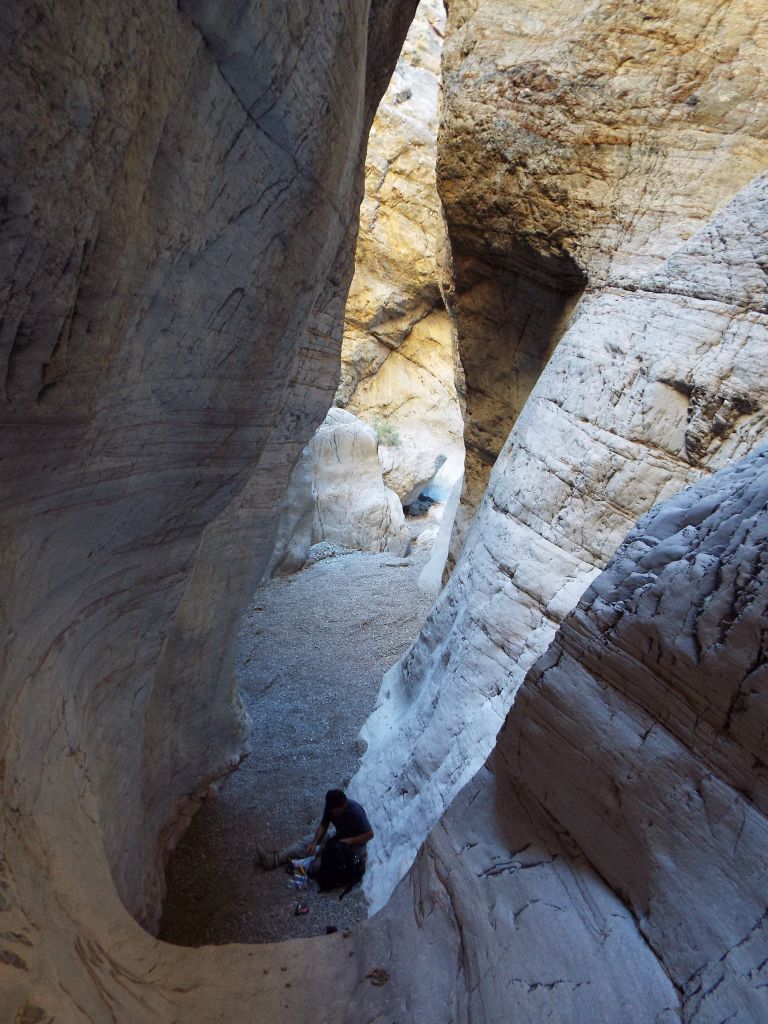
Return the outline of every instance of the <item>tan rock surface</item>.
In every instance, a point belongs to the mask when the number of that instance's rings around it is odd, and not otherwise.
[[[462,421],[456,387],[452,329],[441,298],[438,258],[442,242],[442,212],[436,189],[435,170],[440,58],[445,17],[441,0],[422,0],[391,82],[372,126],[366,161],[366,184],[356,256],[356,268],[346,309],[341,381],[336,401],[374,425],[387,425],[401,443],[381,447],[386,484],[398,493],[404,504],[413,499],[434,475],[436,459],[449,460],[447,490],[463,464]]]
[[[612,281],[629,282],[659,265],[768,163],[768,88],[764,71],[768,32],[761,2],[746,0],[723,5],[697,0],[682,7],[675,3],[625,4],[609,0],[576,8],[572,3],[536,1],[514,9],[501,0],[451,0],[443,62],[444,101],[438,148],[438,187],[444,206],[454,264],[455,294],[451,303],[466,380],[467,473],[454,554],[458,551],[498,453],[559,336],[579,290]]]
[[[290,3],[271,9],[184,0],[174,8],[83,5],[76,20],[63,6],[21,6],[4,14],[4,275],[4,443],[10,482],[3,490],[2,814],[0,1016],[16,1024],[184,1022],[498,1021],[501,1014],[573,1022],[687,1020],[765,1019],[765,812],[755,751],[764,751],[763,674],[764,649],[764,466],[753,463],[703,491],[644,522],[603,583],[594,578],[639,510],[752,447],[765,426],[765,182],[759,184],[669,260],[657,263],[653,246],[680,217],[637,231],[639,271],[627,246],[626,273],[587,298],[500,460],[463,559],[393,688],[393,698],[418,709],[387,728],[410,760],[377,806],[377,843],[408,864],[412,850],[386,819],[396,800],[407,839],[415,845],[472,770],[455,737],[488,751],[488,729],[590,579],[596,587],[563,632],[563,657],[538,664],[493,758],[440,821],[387,909],[354,933],[271,947],[172,948],[151,938],[125,908],[151,921],[159,894],[155,837],[175,825],[184,798],[241,751],[225,655],[244,592],[272,556],[277,507],[295,460],[328,406],[353,239],[361,139],[388,74],[409,6],[373,0],[370,23],[356,5]],[[748,105],[719,87],[699,90],[712,162],[697,177],[733,190],[759,145],[760,97],[747,78]],[[705,88],[761,39],[760,12],[736,2],[703,22],[698,4],[685,9],[692,53],[714,54]],[[605,35],[604,20],[622,29],[624,7],[603,5],[567,15],[598,55],[634,41],[674,53],[677,41],[646,6],[643,32]],[[545,42],[561,45],[543,5],[528,14]],[[435,728],[419,749],[410,726],[423,711]],[[666,169],[688,212],[700,193]],[[714,53],[715,40],[734,41],[734,18],[743,20],[742,47]],[[647,702],[616,688],[617,666]]]

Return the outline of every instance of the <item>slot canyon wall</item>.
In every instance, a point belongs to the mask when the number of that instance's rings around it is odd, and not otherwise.
[[[455,560],[499,452],[556,343],[583,288],[634,288],[636,278],[661,264],[766,165],[765,21],[760,0],[743,0],[727,5],[706,2],[628,5],[606,0],[575,10],[572,4],[535,0],[520,7],[498,0],[451,0],[443,56],[443,106],[438,147],[437,181],[446,219],[453,265],[453,294],[449,296],[466,383],[466,475],[452,551]]]
[[[445,807],[484,762],[525,673],[550,642],[561,621],[640,515],[700,475],[748,453],[765,433],[766,418],[765,179],[746,184],[768,166],[768,90],[761,57],[766,49],[765,25],[750,2],[722,7],[597,4],[576,17],[570,4],[534,4],[516,13],[503,3],[451,4],[444,53],[444,108],[438,144],[438,184],[444,203],[457,278],[452,306],[466,379],[466,477],[454,538],[464,552],[411,652],[385,677],[376,710],[362,732],[368,746],[354,790],[380,809],[374,868],[366,878],[374,908],[382,905]],[[577,286],[584,291],[552,356],[551,313],[559,321]],[[462,266],[481,259],[502,276],[467,287]],[[486,489],[488,468],[475,449],[496,450],[505,442],[476,515],[473,498]],[[534,337],[539,378],[519,413],[534,377],[521,367]],[[500,301],[510,313],[499,332],[487,318]],[[513,333],[518,315],[527,322],[524,340]],[[728,202],[743,184],[748,186],[731,207]]]
[[[441,475],[448,490],[463,467],[462,419],[460,406],[461,370],[455,359],[451,325],[443,301],[444,230],[436,180],[436,147],[441,52],[446,20],[442,0],[421,0],[394,74],[373,122],[366,159],[366,182],[356,256],[356,267],[346,308],[340,384],[335,401],[371,424],[390,428],[380,449],[385,483],[397,493],[404,505],[415,499],[434,474],[438,460],[448,461]]]
[[[382,911],[353,931],[298,943],[183,949],[157,942],[135,919],[152,924],[161,887],[157,856],[195,792],[242,753],[241,723],[228,660],[242,599],[273,556],[277,508],[299,452],[325,414],[337,382],[343,303],[352,268],[365,136],[415,3],[249,5],[185,1],[134,10],[83,3],[76,21],[61,9],[32,4],[1,14],[6,96],[3,152],[4,418],[2,780],[0,1016],[16,1024],[182,1022],[539,1021],[760,1021],[766,1016],[765,712],[766,452],[749,455],[764,434],[768,348],[768,179],[755,177],[766,165],[763,25],[756,5],[594,4],[580,17],[564,5],[450,4],[443,139],[443,192],[457,282],[450,312],[467,362],[468,437],[496,463],[453,574],[413,650],[385,681],[358,786],[375,819],[370,892]],[[468,190],[462,207],[459,152],[448,156],[463,97]],[[498,392],[478,377],[483,343],[501,378]],[[494,341],[518,300],[532,317]],[[609,116],[631,127],[625,140],[600,135]],[[580,290],[585,292],[543,373],[536,379]],[[483,174],[497,190],[482,209]]]
[[[323,417],[336,390],[345,297],[351,279],[367,133],[413,15],[415,1],[270,5],[182,2],[142,6],[19,4],[3,10],[2,258],[3,320],[2,719],[4,904],[18,924],[2,959],[5,1019],[25,1018],[21,993],[45,977],[58,939],[37,943],[48,899],[62,899],[64,915],[121,918],[118,896],[133,915],[150,925],[157,919],[162,883],[160,858],[192,796],[241,757],[244,737],[231,665],[233,632],[250,587],[272,553],[275,509],[299,452]],[[87,966],[65,955],[57,1016],[87,1015],[70,987]]]
[[[301,455],[280,508],[277,541],[269,572],[285,574],[302,568],[313,545],[323,543],[350,550],[407,552],[410,538],[403,511],[427,486],[442,505],[463,468],[462,416],[460,406],[461,370],[455,356],[451,326],[441,293],[443,246],[442,218],[435,171],[440,63],[445,17],[442,0],[421,0],[390,82],[373,121],[366,151],[365,186],[355,258],[355,271],[345,309],[340,378],[333,408]],[[437,521],[420,544],[435,536]]]

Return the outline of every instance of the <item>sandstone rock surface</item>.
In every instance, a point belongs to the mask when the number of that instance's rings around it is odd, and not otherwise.
[[[322,549],[377,552],[386,551],[402,555],[408,550],[409,538],[402,504],[395,492],[385,485],[382,472],[379,439],[374,429],[347,410],[332,407],[301,454],[280,507],[274,553],[265,576],[295,572],[304,567],[313,545],[324,545]]]
[[[550,647],[530,671],[493,754],[437,824],[387,907],[353,933],[260,947],[232,946],[181,950],[154,941],[131,921],[117,902],[103,858],[96,856],[77,893],[54,901],[45,908],[46,954],[57,978],[40,976],[23,1007],[28,1020],[65,1019],[124,1022],[220,1019],[223,997],[228,1021],[252,1020],[254,1013],[278,1021],[354,1022],[363,1019],[496,1022],[499,1018],[580,1022],[631,1020],[635,1024],[712,1024],[727,1018],[758,1023],[766,1014],[766,864],[765,657],[768,524],[768,451],[764,450],[655,508],[632,532],[604,573],[597,577]],[[13,906],[16,886],[5,884],[4,972],[25,971],[42,923],[27,885],[24,917]],[[61,838],[85,859],[99,849],[75,826]],[[102,896],[93,919],[86,913],[96,892]],[[6,991],[18,999],[26,990],[10,986]],[[16,855],[16,830],[6,848]]]
[[[594,252],[625,253],[584,301],[501,455],[460,565],[417,646],[393,678],[388,736],[409,758],[402,774],[387,765],[388,795],[371,784],[378,844],[400,862],[375,884],[390,890],[429,830],[414,867],[395,889],[392,904],[354,933],[271,947],[172,948],[153,939],[130,914],[151,923],[159,895],[158,842],[168,841],[189,796],[242,751],[226,650],[246,590],[272,558],[276,510],[299,453],[330,404],[360,191],[361,144],[414,4],[392,2],[254,5],[182,0],[174,7],[82,4],[75,20],[64,5],[29,4],[3,11],[3,247],[4,485],[0,558],[3,581],[0,1016],[15,1023],[292,1022],[559,1020],[717,1023],[765,1020],[765,455],[702,483],[641,523],[604,577],[597,576],[639,511],[753,447],[765,425],[765,180],[758,182],[685,246],[668,237],[698,226],[756,169],[762,149],[763,24],[749,3],[686,5],[683,29],[669,19],[669,5],[541,5],[520,10],[518,27],[586,69],[595,52],[609,72],[552,95],[548,132],[563,135],[562,188],[572,168],[573,95],[642,125],[627,147],[597,135],[585,144],[609,198],[595,206]],[[561,196],[536,166],[535,190],[510,190],[544,225],[510,250],[568,271],[571,255]],[[453,0],[454,35],[478,83],[500,81],[480,30],[460,32],[473,10]],[[634,174],[636,191],[618,188],[622,155],[653,157],[652,117],[669,122],[655,175]],[[468,780],[530,665],[534,667],[494,755]],[[594,585],[541,662],[559,624],[590,580]],[[508,9],[484,3],[503,39]],[[712,159],[684,174],[683,149]],[[684,106],[702,125],[683,131]],[[514,71],[515,101],[530,88]],[[688,100],[675,100],[676,67]],[[434,828],[439,807],[459,794]]]
[[[766,759],[768,576],[768,450],[764,449],[659,505],[638,524],[565,621],[551,646],[529,671],[490,758],[440,819],[386,908],[367,925],[394,948],[393,989],[377,1007],[383,1018],[429,1019],[430,1006],[448,1007],[447,1019],[459,1021],[631,1021],[636,1024],[759,1022],[768,1014],[768,919],[764,902],[768,875],[768,766]]]
[[[272,555],[275,511],[298,454],[328,409],[336,383],[344,301],[351,276],[366,134],[416,4],[411,2],[253,5],[181,0],[176,6],[82,4],[75,19],[65,5],[26,4],[3,12],[2,253],[2,619],[3,906],[9,935],[0,960],[3,1020],[139,1020],[143,1012],[172,1016],[160,995],[142,1007],[142,979],[158,949],[120,905],[151,926],[162,890],[161,857],[190,798],[242,756],[242,735],[231,663],[234,630],[246,596]]]
[[[356,256],[356,268],[346,309],[341,378],[336,401],[373,425],[387,428],[380,453],[387,483],[407,505],[431,479],[438,460],[447,460],[452,482],[463,467],[463,425],[456,385],[456,371],[451,324],[441,298],[442,211],[436,189],[435,170],[440,60],[445,15],[441,0],[421,0],[391,82],[373,123],[366,160],[366,184]]]
[[[633,289],[613,287],[587,294],[529,399],[497,463],[458,564],[413,648],[384,679],[378,707],[361,734],[369,745],[354,786],[384,812],[367,881],[374,908],[382,905],[413,859],[422,838],[485,759],[526,672],[551,641],[557,627],[638,516],[697,477],[748,453],[764,437],[768,399],[768,291],[766,287],[768,175],[753,183],[661,268],[636,279]]]
[[[541,0],[515,7],[501,0],[451,0],[443,58],[443,108],[438,145],[437,177],[450,241],[455,291],[450,300],[466,382],[465,434],[467,466],[453,554],[457,555],[496,459],[531,390],[561,336],[581,289],[636,280],[658,267],[756,175],[768,167],[768,87],[764,69],[768,27],[753,0],[720,5],[694,0],[683,8],[672,2],[627,5],[606,0],[578,8],[562,0]]]

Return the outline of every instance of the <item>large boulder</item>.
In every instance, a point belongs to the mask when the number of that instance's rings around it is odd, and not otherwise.
[[[347,410],[332,408],[308,445],[309,460],[312,468],[312,491],[314,503],[314,515],[311,542],[315,544],[325,541],[352,550],[380,552],[385,550],[401,555],[405,554],[409,543],[402,505],[396,493],[385,486],[378,456],[378,438],[375,431]]]

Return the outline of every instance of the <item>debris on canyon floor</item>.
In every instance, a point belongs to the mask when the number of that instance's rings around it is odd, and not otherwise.
[[[327,933],[329,928],[345,930],[366,916],[366,898],[359,884],[340,902],[336,892],[320,893],[312,881],[300,895],[309,912],[295,914],[297,890],[287,887],[285,871],[253,871],[254,849],[259,843],[269,847],[285,846],[317,826],[326,789],[347,783],[358,764],[357,733],[374,706],[383,673],[400,657],[414,639],[431,602],[416,586],[427,552],[418,551],[407,559],[393,559],[392,554],[343,554],[323,560],[294,575],[274,579],[257,591],[240,627],[236,668],[243,701],[251,721],[251,753],[223,783],[217,795],[204,803],[172,857],[167,871],[168,889],[160,935],[165,941],[192,946],[233,942],[267,942]],[[375,807],[368,808],[375,831]]]

